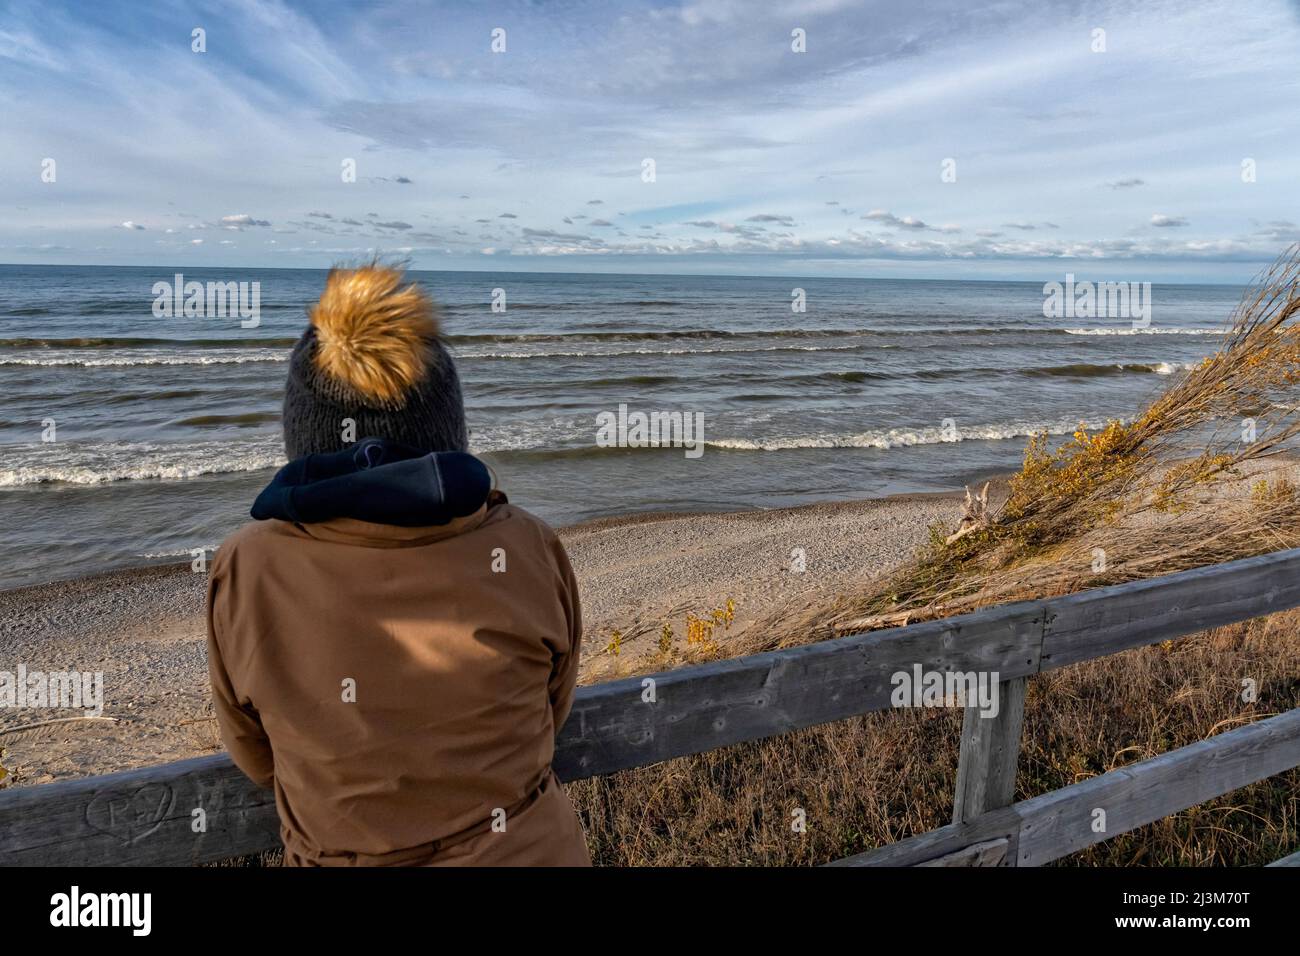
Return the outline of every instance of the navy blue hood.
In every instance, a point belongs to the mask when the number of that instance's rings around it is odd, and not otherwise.
[[[472,514],[485,504],[491,491],[491,477],[484,463],[466,452],[429,453],[385,439],[367,438],[340,452],[308,455],[290,462],[280,470],[252,504],[251,516],[259,520],[274,518],[297,523],[315,523],[337,518],[350,518],[392,526],[417,527],[445,524],[456,518]]]

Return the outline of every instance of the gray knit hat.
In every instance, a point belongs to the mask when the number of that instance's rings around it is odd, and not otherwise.
[[[429,451],[467,451],[468,439],[461,388],[455,366],[441,340],[433,303],[415,283],[402,287],[403,271],[375,263],[355,269],[332,269],[320,300],[310,311],[311,323],[291,352],[283,409],[284,446],[290,461],[308,454],[335,452],[346,448],[350,442],[368,437],[384,438]]]

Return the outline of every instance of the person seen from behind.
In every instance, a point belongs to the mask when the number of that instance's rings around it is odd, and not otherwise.
[[[553,529],[494,490],[486,465],[470,454],[459,376],[439,332],[433,303],[400,270],[377,263],[332,272],[290,359],[282,413],[287,463],[255,499],[251,522],[224,541],[212,563],[207,596],[209,668],[218,727],[235,764],[256,783],[274,790],[286,865],[591,865],[581,825],[551,766],[556,738],[573,704],[581,640],[580,595],[566,552]]]

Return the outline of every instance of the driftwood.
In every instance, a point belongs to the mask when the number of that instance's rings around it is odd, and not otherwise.
[[[834,625],[834,630],[839,634],[848,634],[864,632],[884,628],[905,627],[910,623],[915,611],[909,610],[901,612],[872,616]]]
[[[965,510],[957,531],[945,538],[945,544],[949,545],[974,532],[989,527],[990,519],[988,508],[988,500],[989,482],[986,482],[980,493],[976,496],[972,496],[969,486],[965,488],[966,493]]]

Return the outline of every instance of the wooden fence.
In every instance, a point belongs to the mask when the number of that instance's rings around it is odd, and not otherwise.
[[[889,708],[894,675],[920,666],[928,672],[999,675],[1000,709],[995,717],[980,717],[977,705],[965,710],[952,824],[838,862],[833,865],[1038,865],[1060,857],[1300,764],[1300,708],[1013,805],[1026,677],[1129,649],[1300,606],[1300,549],[1056,598],[996,606],[971,614],[581,688],[556,746],[555,769],[567,781],[612,773]],[[222,754],[114,774],[0,791],[0,865],[187,865],[254,853],[280,845],[273,794],[254,785]],[[196,834],[192,825],[198,807],[206,813],[206,828]],[[1096,809],[1105,809],[1105,828],[1096,828]]]

